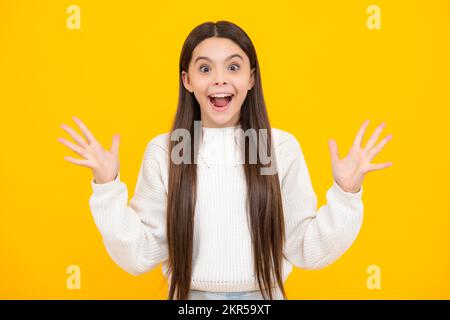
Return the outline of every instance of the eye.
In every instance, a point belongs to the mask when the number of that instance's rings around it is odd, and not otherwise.
[[[237,64],[231,64],[230,66],[230,70],[233,71],[238,71],[240,68],[241,67]]]
[[[209,67],[204,65],[199,68],[200,72],[204,72],[202,73],[209,71]]]

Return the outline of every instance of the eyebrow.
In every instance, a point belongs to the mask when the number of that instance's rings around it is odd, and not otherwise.
[[[243,57],[241,55],[237,54],[232,54],[234,55],[231,55],[225,59],[225,61],[229,60],[235,57],[237,57],[241,59],[243,61],[244,61]],[[199,60],[202,59],[212,62],[213,61],[209,58],[205,56],[200,56],[195,59],[194,64]]]

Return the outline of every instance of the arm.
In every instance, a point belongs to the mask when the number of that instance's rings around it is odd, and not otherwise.
[[[325,194],[327,203],[317,210],[317,198],[312,186],[306,162],[300,145],[295,137],[289,134],[287,138],[280,146],[280,154],[284,170],[281,182],[284,214],[286,223],[286,240],[285,255],[292,264],[303,269],[318,269],[326,267],[339,258],[352,245],[360,230],[363,218],[362,188],[356,193],[344,192],[334,180],[332,185]]]
[[[165,233],[166,201],[167,197],[162,177],[162,172],[165,168],[164,150],[159,146],[151,142],[147,146],[144,158],[141,164],[134,194],[128,206],[128,195],[127,186],[120,179],[120,173],[115,180],[104,184],[96,184],[92,178],[91,183],[93,191],[89,203],[94,220],[101,234],[107,251],[113,260],[122,268],[131,274],[136,276],[151,270],[167,257],[166,237]]]

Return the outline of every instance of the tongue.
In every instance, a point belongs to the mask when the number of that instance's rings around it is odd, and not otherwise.
[[[213,97],[212,102],[216,107],[222,107],[226,106],[229,101],[229,98],[214,98]]]

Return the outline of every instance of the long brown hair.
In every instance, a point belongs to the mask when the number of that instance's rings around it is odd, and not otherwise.
[[[285,241],[284,219],[278,174],[264,175],[260,174],[262,168],[266,166],[258,159],[257,163],[248,163],[250,148],[258,146],[250,134],[249,144],[245,144],[244,169],[247,185],[247,209],[251,233],[255,273],[264,299],[266,299],[265,290],[269,291],[269,299],[273,299],[274,279],[286,300],[286,295],[282,281],[282,267],[283,249]],[[202,41],[211,37],[228,38],[237,44],[249,57],[251,68],[255,68],[255,82],[253,88],[249,90],[241,108],[240,123],[242,130],[253,129],[257,132],[261,129],[266,129],[267,137],[265,142],[272,159],[274,159],[271,130],[263,95],[260,71],[255,49],[248,35],[238,25],[225,21],[203,23],[192,30],[183,44],[179,65],[179,96],[177,109],[171,132],[177,129],[187,129],[194,138],[194,121],[201,121],[200,105],[193,94],[184,88],[182,77],[182,70],[187,72],[194,48]],[[194,218],[197,189],[197,171],[194,146],[198,148],[198,144],[191,138],[191,154],[190,163],[175,164],[169,157],[169,178],[167,212],[168,268],[171,277],[168,299],[188,299],[192,273]],[[170,155],[177,141],[169,141],[169,153]]]

